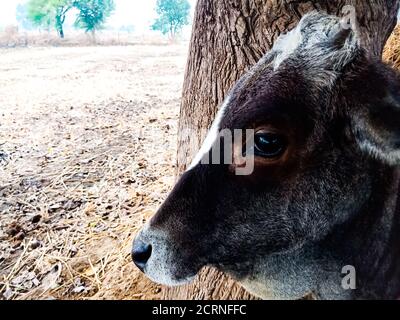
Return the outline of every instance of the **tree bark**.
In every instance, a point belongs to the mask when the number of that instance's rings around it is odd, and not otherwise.
[[[60,38],[63,39],[64,39],[65,35],[64,34],[64,30],[63,26],[65,21],[67,12],[72,8],[71,6],[67,6],[67,7],[62,6],[55,9],[57,10],[56,17],[56,26],[57,32]]]
[[[298,0],[232,0],[228,1],[198,0],[196,10],[183,90],[178,137],[177,174],[182,173],[199,148],[214,117],[225,96],[233,84],[270,49],[279,35],[294,28],[304,14],[313,10],[322,10],[332,14],[341,15],[344,5],[351,5],[355,7],[358,24],[363,43],[373,55],[381,56],[384,45],[395,25],[400,0],[320,0],[316,1]],[[193,284],[181,287],[163,289],[163,296],[167,299],[246,299],[252,297],[228,277],[213,269],[205,268]]]
[[[57,15],[56,20],[56,27],[58,35],[61,39],[64,39],[65,35],[64,34],[63,23],[61,17],[58,17]]]

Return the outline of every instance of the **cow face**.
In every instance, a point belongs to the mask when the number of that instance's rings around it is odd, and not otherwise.
[[[278,39],[273,49],[234,86],[220,110],[203,147],[188,171],[184,173],[160,209],[134,240],[133,260],[154,281],[169,285],[181,284],[191,280],[203,266],[210,265],[230,273],[239,279],[250,276],[257,261],[267,261],[273,255],[294,251],[309,243],[324,239],[333,229],[356,215],[370,196],[375,176],[382,166],[399,163],[400,129],[400,113],[398,80],[386,67],[370,58],[360,46],[356,32],[350,29],[343,29],[337,17],[314,13],[304,17],[296,29]],[[234,131],[235,129],[254,130],[253,138],[233,141],[231,163],[208,164],[200,160],[211,155],[213,146],[230,142],[217,134],[222,130]],[[253,170],[247,175],[238,175],[236,169],[244,164],[238,158],[254,162]]]

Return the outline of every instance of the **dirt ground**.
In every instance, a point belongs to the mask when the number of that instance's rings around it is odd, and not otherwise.
[[[177,122],[187,45],[143,45],[119,47],[27,48],[0,50],[0,299],[80,299],[84,298],[117,299],[151,299],[159,297],[160,289],[141,276],[130,261],[130,246],[135,233],[147,218],[153,214],[174,182]]]

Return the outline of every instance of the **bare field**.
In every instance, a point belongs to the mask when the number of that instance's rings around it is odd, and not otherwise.
[[[151,299],[159,297],[160,289],[140,275],[131,263],[130,246],[135,233],[147,218],[153,214],[172,186],[174,179],[177,122],[186,53],[186,45],[157,46],[138,45],[119,47],[80,47],[0,49],[0,299],[81,299],[92,298],[115,299]]]

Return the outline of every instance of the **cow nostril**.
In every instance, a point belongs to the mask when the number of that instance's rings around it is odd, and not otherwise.
[[[141,241],[136,241],[136,239],[133,246],[132,255],[132,259],[136,266],[142,271],[143,271],[145,266],[151,255],[152,251],[152,246]]]

